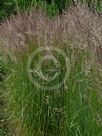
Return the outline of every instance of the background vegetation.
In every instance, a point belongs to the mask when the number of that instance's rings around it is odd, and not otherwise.
[[[17,14],[15,13],[19,10],[17,9],[22,10],[26,10],[30,9],[34,6],[37,7],[41,6],[42,8],[46,9],[48,14],[51,16],[55,15],[59,13],[63,13],[61,12],[66,9],[72,5],[76,6],[79,2],[82,3],[84,3],[88,5],[88,6],[91,10],[101,12],[102,10],[102,1],[100,0],[0,0],[0,20],[2,20],[7,17],[8,17],[12,14]]]

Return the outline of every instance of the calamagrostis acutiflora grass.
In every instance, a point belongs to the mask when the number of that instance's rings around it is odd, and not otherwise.
[[[80,6],[76,7],[73,7],[66,11],[61,15],[50,19],[40,10],[34,10],[30,12],[23,13],[19,12],[16,16],[12,17],[4,22],[0,26],[0,46],[3,52],[5,57],[8,56],[14,57],[17,63],[11,61],[7,64],[9,73],[5,82],[6,85],[5,98],[7,106],[6,111],[10,124],[14,130],[17,136],[71,136],[75,135],[86,136],[95,136],[102,135],[102,120],[101,116],[102,112],[100,106],[101,108],[101,100],[100,96],[102,86],[101,81],[102,47],[102,16],[97,13],[93,13],[84,6]],[[66,72],[65,62],[66,58],[70,60],[70,65],[66,67],[70,69],[66,82],[64,82],[60,88],[55,88],[55,90],[50,90],[48,86],[40,88],[34,84],[30,83],[30,78],[39,82],[43,85],[50,85],[49,81],[52,81],[52,76],[54,70],[55,75],[60,74],[59,78],[53,81],[51,85],[55,85],[58,81],[61,81],[63,77]],[[31,58],[29,61],[33,60],[33,62],[31,66],[33,74],[28,79],[27,68],[27,61],[32,52],[34,52],[37,48],[41,48],[45,49],[49,47],[53,47],[53,52],[52,50],[48,50],[43,53],[36,55],[34,60]],[[40,82],[42,77],[44,77],[39,70],[39,66],[36,72],[34,69],[38,64],[41,66],[42,70],[45,74],[46,78],[43,78],[42,82]],[[43,54],[47,56],[43,59],[39,62],[39,59]],[[40,74],[40,78],[35,77],[36,73]],[[54,64],[49,60],[52,59],[56,64]],[[50,58],[47,62],[46,60],[49,57]],[[56,59],[60,61],[56,63]],[[50,80],[48,78],[48,76],[51,76]],[[45,58],[45,63],[42,62]],[[37,60],[39,63],[35,63]],[[58,51],[56,47],[59,49]],[[64,51],[66,55],[63,53]]]

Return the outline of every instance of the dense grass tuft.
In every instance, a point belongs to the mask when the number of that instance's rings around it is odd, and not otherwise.
[[[5,22],[1,24],[0,29],[0,40],[1,46],[3,51],[2,52],[5,57],[8,70],[8,74],[5,80],[5,84],[6,88],[4,92],[5,99],[6,105],[5,109],[6,111],[6,115],[10,123],[11,131],[11,135],[24,136],[78,136],[102,136],[101,109],[102,104],[101,99],[101,90],[102,86],[101,82],[102,78],[101,67],[101,45],[102,41],[101,37],[102,33],[101,29],[102,25],[102,21],[101,15],[91,13],[86,7],[75,7],[66,12],[61,16],[56,17],[52,20],[46,17],[46,14],[43,14],[40,10],[27,13],[18,13],[18,15]],[[60,83],[56,87],[51,89],[51,87],[57,85],[55,84]],[[66,80],[61,80],[65,78],[65,74],[67,74]],[[36,85],[36,82],[41,84]],[[56,75],[59,74],[55,79]],[[43,75],[41,72],[42,69]]]

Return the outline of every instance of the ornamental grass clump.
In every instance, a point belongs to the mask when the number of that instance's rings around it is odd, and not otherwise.
[[[6,105],[6,115],[9,121],[9,126],[11,130],[11,135],[24,136],[73,136],[77,135],[82,136],[96,136],[102,134],[102,121],[101,116],[102,112],[101,108],[102,104],[101,99],[101,91],[102,87],[101,82],[102,75],[101,70],[101,49],[102,41],[101,37],[102,33],[102,17],[96,13],[91,13],[85,6],[79,7],[81,6],[71,8],[60,16],[55,17],[50,19],[40,10],[35,10],[35,9],[31,12],[22,13],[18,12],[17,16],[13,17],[9,20],[7,20],[1,24],[0,29],[0,44],[2,49],[2,53],[6,60],[8,72],[7,78],[5,80],[5,88],[4,93]]]

